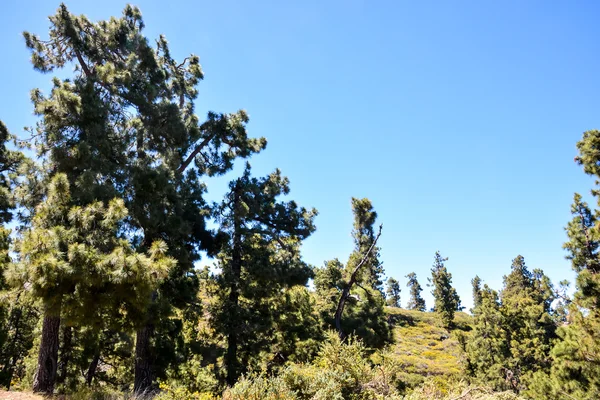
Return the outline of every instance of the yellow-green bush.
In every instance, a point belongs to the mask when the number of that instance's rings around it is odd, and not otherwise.
[[[331,334],[328,340],[322,347],[316,360],[311,364],[293,364],[283,369],[278,376],[270,379],[262,375],[244,378],[233,387],[225,392],[224,399],[229,400],[254,399],[309,400],[357,400],[400,399],[397,387],[398,366],[393,362],[393,358],[385,353],[380,353],[374,357],[376,364],[371,364],[367,357],[367,350],[360,341],[350,338],[346,342],[342,342],[335,334]]]

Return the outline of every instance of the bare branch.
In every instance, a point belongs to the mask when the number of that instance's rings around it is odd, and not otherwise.
[[[74,49],[75,54],[77,59],[83,70],[86,76],[86,77],[90,79],[92,77],[92,73],[87,65],[78,49]]]

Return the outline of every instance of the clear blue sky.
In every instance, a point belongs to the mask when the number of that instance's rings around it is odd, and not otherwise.
[[[302,205],[318,208],[317,231],[304,245],[305,260],[317,265],[333,257],[345,260],[352,248],[350,197],[370,197],[384,225],[381,254],[387,274],[406,282],[404,275],[415,270],[424,287],[436,249],[451,258],[447,264],[464,304],[471,306],[470,280],[476,273],[498,290],[514,256],[522,254],[531,268],[543,268],[554,281],[574,278],[561,246],[574,190],[587,194],[592,183],[574,163],[575,145],[584,130],[600,128],[599,40],[596,28],[600,7],[597,2],[521,1],[316,1],[136,1],[141,8],[150,38],[164,32],[180,59],[192,51],[200,56],[206,77],[200,88],[199,112],[247,109],[251,117],[250,133],[270,140],[267,150],[250,161],[259,175],[278,167],[291,179],[292,197]],[[0,17],[2,60],[0,67],[0,116],[15,134],[34,122],[28,91],[35,87],[48,88],[50,77],[32,71],[20,31],[28,30],[45,36],[48,25],[46,17],[54,12],[59,2],[36,0],[25,3],[4,0]],[[66,1],[72,11],[97,19],[120,14],[125,2],[110,0],[96,1]],[[209,181],[211,197],[216,200],[225,188],[223,180]]]

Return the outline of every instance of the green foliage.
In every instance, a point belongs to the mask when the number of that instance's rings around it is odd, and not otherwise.
[[[553,288],[548,278],[539,270],[529,271],[522,256],[518,256],[513,260],[511,273],[504,277],[504,288],[499,295],[486,285],[479,291],[480,301],[473,311],[475,316],[474,329],[465,347],[467,352],[467,370],[481,381],[493,385],[496,389],[512,390],[517,393],[527,388],[535,372],[546,370],[550,367],[549,356],[552,343],[556,336],[556,324],[551,306],[554,300]]]
[[[567,224],[566,231],[569,239],[563,246],[568,252],[567,259],[571,260],[572,268],[577,274],[575,295],[568,309],[567,323],[558,330],[559,338],[551,351],[552,363],[549,371],[541,371],[536,374],[528,394],[535,399],[561,399],[566,398],[582,400],[595,399],[600,396],[600,365],[597,361],[600,357],[600,260],[598,256],[598,249],[600,245],[600,231],[598,221],[599,212],[598,207],[592,211],[579,194],[575,194],[571,212],[574,218]],[[580,154],[575,160],[583,167],[585,173],[594,177],[596,186],[592,191],[592,195],[598,200],[600,193],[598,189],[600,174],[599,164],[600,156],[600,131],[595,130],[585,132],[581,141],[576,144]]]
[[[461,310],[460,299],[454,287],[452,287],[452,276],[447,270],[444,264],[448,259],[441,256],[439,252],[436,252],[433,266],[431,270],[431,278],[429,278],[430,285],[433,287],[432,294],[434,298],[434,305],[433,310],[440,315],[443,325],[447,328],[452,328],[454,321],[454,315],[455,311]]]
[[[407,286],[410,290],[410,295],[408,305],[408,309],[410,310],[425,311],[426,306],[425,301],[421,296],[422,288],[417,279],[416,273],[412,272],[405,277],[408,278]]]
[[[398,281],[391,277],[387,281],[386,298],[386,302],[388,306],[393,307],[401,307],[400,295],[401,291],[400,286]]]
[[[326,262],[322,268],[317,269],[315,277],[315,285],[319,312],[324,322],[324,329],[335,329],[334,317],[341,297],[346,293],[345,306],[340,320],[342,331],[346,334],[352,334],[358,337],[370,348],[380,348],[391,342],[392,335],[385,317],[385,299],[381,289],[381,279],[383,272],[382,264],[379,260],[379,250],[376,246],[372,248],[370,253],[365,257],[375,240],[374,226],[377,215],[369,199],[360,199],[352,198],[352,205],[354,220],[354,228],[352,232],[355,246],[346,266],[336,259]],[[365,261],[360,268],[356,269],[364,257]]]
[[[194,267],[202,249],[214,254],[219,250],[214,235],[205,225],[211,210],[203,197],[206,189],[200,177],[224,174],[232,168],[235,159],[248,157],[266,147],[265,138],[249,138],[246,131],[248,116],[244,110],[228,114],[209,112],[204,122],[194,113],[194,102],[198,96],[197,84],[204,78],[198,56],[192,55],[179,62],[173,59],[165,37],[159,37],[155,46],[143,35],[144,23],[139,9],[127,5],[121,17],[97,22],[72,14],[63,3],[50,19],[51,24],[47,40],[27,32],[24,36],[35,69],[44,73],[75,66],[74,74],[66,79],[53,78],[53,88],[48,96],[35,89],[31,97],[40,120],[34,132],[38,154],[43,160],[42,174],[65,173],[70,183],[74,205],[85,207],[97,201],[107,203],[113,198],[122,198],[130,214],[120,223],[119,232],[126,236],[136,253],[148,253],[154,241],[163,240],[168,248],[168,255],[178,261],[155,295],[151,306],[138,316],[145,319],[145,330],[157,333],[148,335],[148,340],[137,341],[139,373],[151,378],[142,383],[147,386],[153,375],[164,376],[168,365],[186,350],[181,340],[181,321],[172,321],[177,314],[172,308],[184,309],[195,300],[199,282]]]
[[[366,357],[366,349],[362,343],[351,337],[343,343],[336,334],[331,333],[327,341],[323,344],[318,356],[312,364],[293,364],[286,368],[278,377],[272,378],[261,376],[247,377],[225,392],[224,399],[323,399],[355,400],[380,399],[400,399],[395,386],[398,369],[385,353],[379,357],[379,362],[375,365],[371,364]]]
[[[431,271],[435,313],[427,313],[415,272],[408,274],[409,310],[400,309],[400,283],[390,277],[384,297],[382,264],[375,229],[377,215],[370,200],[352,198],[354,248],[346,263],[334,259],[315,269],[302,261],[301,242],[314,232],[315,211],[302,208],[289,198],[289,181],[277,170],[264,178],[252,178],[249,166],[231,185],[222,203],[207,203],[205,179],[232,171],[235,161],[263,151],[267,140],[247,135],[247,112],[194,114],[199,82],[205,77],[196,54],[176,62],[163,35],[153,42],[146,37],[140,9],[127,5],[120,17],[96,22],[71,13],[63,3],[52,17],[47,38],[24,32],[33,68],[42,73],[58,73],[48,94],[36,89],[30,93],[38,123],[28,130],[38,157],[30,161],[8,144],[21,145],[0,121],[0,385],[23,389],[37,381],[44,370],[59,377],[58,391],[73,399],[143,399],[157,393],[156,399],[401,399],[516,399],[520,391],[535,399],[594,399],[600,397],[600,277],[600,211],[591,209],[576,193],[565,246],[577,276],[575,298],[561,297],[541,270],[529,270],[521,256],[516,257],[499,293],[475,277],[473,281],[473,318],[461,312],[460,300],[439,251]],[[600,183],[600,131],[588,131],[577,145],[581,155],[575,159]],[[202,270],[196,266],[203,252],[216,260],[215,268]],[[339,334],[326,334],[335,324],[341,313]],[[15,214],[18,225],[15,233],[8,230]],[[42,391],[53,392],[53,376]],[[306,286],[314,278],[314,293]],[[128,394],[133,380],[135,395]]]
[[[472,287],[472,291],[474,308],[475,308],[481,305],[482,300],[481,285],[482,281],[480,277],[476,275],[471,281]]]
[[[22,368],[18,365],[31,344],[32,318],[34,314],[31,306],[23,304],[20,293],[14,291],[10,291],[6,281],[4,275],[10,267],[12,260],[10,255],[11,245],[10,230],[4,225],[11,222],[15,205],[14,190],[20,167],[24,161],[23,153],[9,149],[7,145],[9,141],[14,139],[4,124],[0,120],[0,386],[10,387],[14,372],[18,375]]]
[[[239,375],[246,372],[252,363],[260,363],[259,354],[269,349],[275,339],[281,339],[283,348],[278,349],[276,356],[286,358],[294,353],[293,337],[275,336],[276,325],[285,326],[288,322],[296,326],[304,340],[310,339],[308,320],[299,319],[295,322],[285,319],[285,303],[289,298],[285,289],[298,285],[305,286],[313,271],[301,260],[299,252],[300,241],[309,236],[314,230],[313,220],[317,211],[298,207],[295,202],[280,202],[278,197],[289,193],[289,182],[278,170],[264,179],[252,178],[248,165],[243,176],[230,184],[230,191],[220,206],[216,208],[217,221],[221,223],[221,233],[226,239],[218,256],[220,273],[215,276],[217,300],[211,308],[211,323],[216,333],[223,335],[227,345],[225,360],[228,384],[233,385]]]
[[[46,311],[55,315],[63,315],[66,321],[78,321],[86,324],[113,323],[120,327],[131,326],[145,307],[156,282],[166,276],[175,261],[165,256],[167,249],[163,242],[154,242],[147,255],[136,254],[126,240],[119,239],[116,233],[119,223],[128,215],[122,201],[115,199],[106,206],[99,201],[86,207],[72,206],[68,182],[66,176],[58,174],[52,181],[46,201],[38,207],[31,229],[26,232],[17,246],[22,260],[10,273],[9,278],[21,286],[28,283],[33,296],[42,299]],[[101,318],[103,307],[118,313],[109,320]]]
[[[349,271],[353,271],[357,264],[360,262],[371,246],[375,238],[375,222],[377,218],[377,214],[374,209],[370,200],[366,198],[360,199],[356,198],[352,198],[351,202],[354,219],[352,235],[354,240],[355,248],[354,252],[350,256],[346,268]],[[358,273],[357,280],[372,289],[383,292],[383,285],[382,278],[384,273],[382,264],[379,260],[379,248],[374,248],[369,255],[368,260]]]
[[[38,308],[34,300],[30,296],[24,295],[22,290],[11,290],[9,291],[0,292],[0,303],[6,306],[1,308],[6,311],[5,319],[2,322],[2,335],[0,342],[0,386],[10,388],[14,382],[18,382],[24,378],[26,369],[25,358],[29,351],[33,345],[36,325],[39,319],[39,313]]]

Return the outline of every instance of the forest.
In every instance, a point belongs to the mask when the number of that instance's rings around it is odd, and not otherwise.
[[[127,5],[121,16],[96,22],[72,13],[63,3],[51,18],[49,32],[23,33],[34,70],[52,77],[52,91],[31,90],[31,100],[37,124],[19,136],[0,123],[0,386],[6,393],[21,392],[68,399],[326,399],[331,400],[418,399],[600,399],[600,130],[587,130],[577,144],[576,162],[595,182],[589,195],[597,204],[588,204],[580,194],[574,194],[570,221],[565,221],[565,253],[576,275],[576,282],[554,282],[540,269],[528,266],[523,256],[516,254],[506,270],[502,287],[492,288],[476,275],[472,277],[473,308],[463,307],[447,265],[448,255],[436,252],[429,271],[406,271],[406,277],[386,277],[380,257],[379,239],[387,230],[369,198],[348,198],[354,225],[343,228],[352,234],[354,250],[314,267],[302,259],[302,244],[316,229],[318,210],[294,202],[289,179],[275,166],[267,176],[255,176],[249,162],[267,148],[267,138],[251,136],[247,111],[211,112],[201,117],[194,111],[204,73],[196,54],[177,61],[172,57],[166,37],[146,38],[141,11]],[[220,202],[207,201],[208,179],[230,173],[236,164],[244,167]],[[421,293],[430,289],[435,302],[428,310]],[[203,256],[214,260],[214,266],[199,266]],[[401,307],[401,297],[408,299],[408,308]]]

